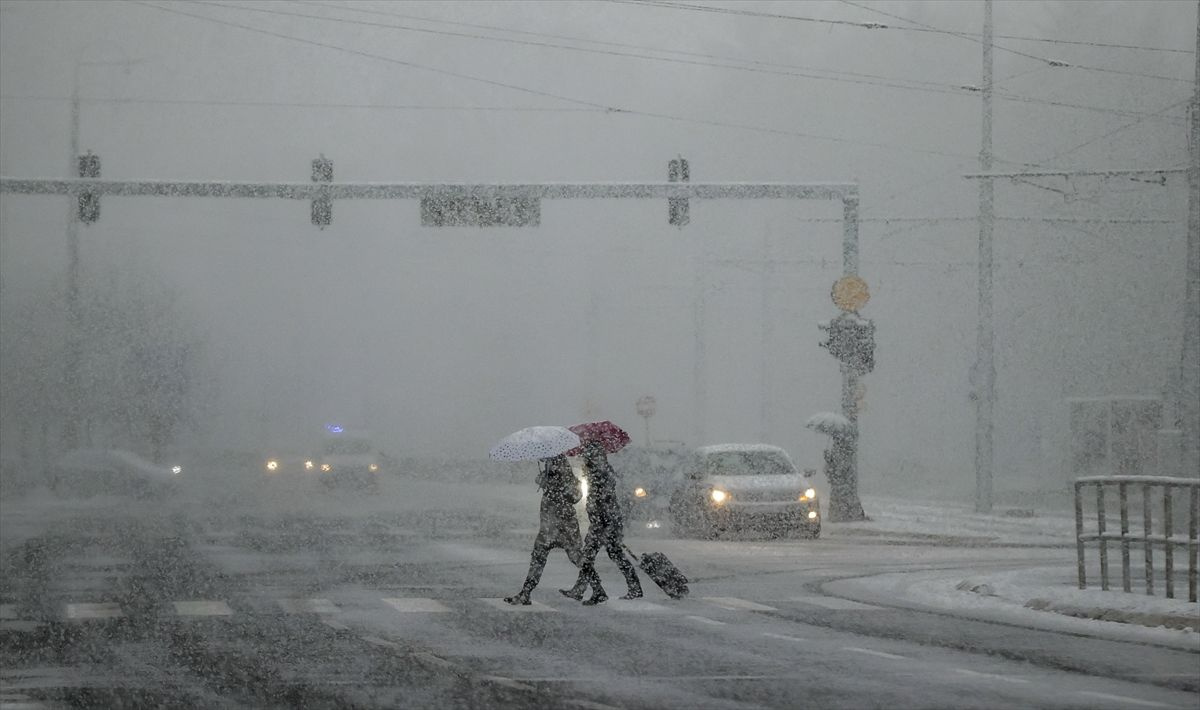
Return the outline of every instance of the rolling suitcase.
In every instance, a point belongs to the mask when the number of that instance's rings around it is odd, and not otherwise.
[[[655,552],[645,553],[639,557],[626,545],[626,550],[646,575],[650,577],[661,590],[673,599],[681,599],[688,594],[688,579],[663,553]]]

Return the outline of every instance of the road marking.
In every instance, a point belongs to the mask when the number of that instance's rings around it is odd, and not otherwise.
[[[581,699],[565,700],[564,704],[571,706],[583,708],[590,710],[621,710],[617,707],[593,701]]]
[[[400,612],[411,613],[443,613],[450,612],[450,609],[439,601],[429,598],[383,598],[382,601]]]
[[[763,636],[778,639],[796,642],[803,642],[806,640],[801,638],[797,637],[769,632],[763,632]]]
[[[416,652],[411,654],[411,656],[421,661],[439,666],[447,669],[455,670],[455,666],[452,662],[430,653],[426,652]]]
[[[700,622],[705,623],[712,625],[725,625],[725,622],[720,621],[712,619],[705,617],[693,615],[687,615],[685,618]]]
[[[732,597],[704,597],[703,600],[711,603],[723,608],[731,610],[775,611],[777,611],[776,608]]]
[[[16,604],[0,604],[0,619],[17,619],[16,608]]]
[[[373,636],[368,635],[360,637],[365,641],[373,645],[379,646],[392,649],[398,649],[399,647],[396,643]]]
[[[843,647],[842,650],[885,658],[901,660],[907,660],[906,656],[894,654],[862,648],[854,647]]]
[[[331,628],[340,631],[348,631],[349,627],[342,623],[335,620],[329,619],[323,619],[322,623]]]
[[[123,612],[118,604],[114,603],[75,603],[77,604],[66,604],[66,618],[71,619],[108,618],[118,618],[124,616]]]
[[[307,613],[324,614],[338,613],[340,609],[330,601],[326,599],[281,599],[276,602],[286,613],[293,614],[303,614]]]
[[[502,686],[525,691],[535,691],[536,687],[523,683],[521,683],[512,679],[498,676],[486,675],[481,675],[480,679]]]
[[[671,610],[664,606],[643,600],[625,600],[617,599],[612,601],[609,607],[617,611],[628,612],[669,612]]]
[[[1158,702],[1092,691],[1076,691],[1076,694],[1110,701],[1115,703],[1130,704],[1138,705],[1148,707],[1160,707],[1169,708],[1174,706]]]
[[[955,671],[961,674],[998,680],[1015,683],[1027,684],[1029,681],[1022,678],[975,671],[967,669],[956,668]]]
[[[482,598],[478,600],[492,607],[505,611],[526,613],[533,612],[556,612],[557,610],[545,604],[533,600],[529,605],[515,605],[509,604],[501,598]]]
[[[792,597],[787,600],[793,602],[816,606],[833,610],[883,610],[883,608],[850,600],[832,597],[814,596],[807,596],[803,597]]]
[[[223,601],[176,601],[173,602],[177,615],[186,616],[231,616],[233,613],[232,609]]]

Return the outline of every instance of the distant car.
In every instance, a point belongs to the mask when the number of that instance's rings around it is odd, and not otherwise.
[[[369,432],[346,430],[339,428],[329,429],[324,437],[319,450],[312,460],[320,481],[328,487],[344,485],[374,489],[378,487],[378,480],[381,469],[381,457],[375,446]]]
[[[725,444],[698,448],[677,475],[669,506],[671,518],[676,531],[710,538],[725,531],[750,530],[776,535],[797,534],[804,537],[817,538],[822,527],[818,496],[812,480],[813,470],[801,475],[783,448],[758,444]]]
[[[316,470],[316,463],[312,457],[308,457],[296,455],[269,455],[263,460],[262,472],[268,479],[278,479],[300,475],[313,474]]]
[[[55,462],[50,469],[50,488],[58,495],[72,497],[85,497],[108,495],[142,498],[168,495],[177,490],[184,469],[178,464],[160,465],[151,462],[131,452],[117,449],[81,449],[70,451]]]
[[[687,452],[681,448],[673,446],[628,446],[620,451],[609,456],[609,460],[618,474],[621,487],[621,500],[629,520],[650,523],[666,519],[668,503],[676,474],[687,460]]]

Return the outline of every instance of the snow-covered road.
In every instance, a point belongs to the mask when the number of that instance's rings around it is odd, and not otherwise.
[[[628,539],[633,549],[664,551],[692,577],[690,598],[673,602],[647,582],[644,600],[620,602],[621,577],[607,559],[597,566],[614,599],[596,608],[583,607],[555,591],[572,583],[575,570],[561,552],[554,552],[530,607],[511,607],[498,599],[517,590],[527,565],[536,495],[532,488],[390,479],[379,496],[321,495],[305,488],[251,488],[216,505],[210,500],[149,509],[117,504],[67,504],[45,499],[7,500],[1,513],[4,569],[0,589],[0,705],[32,702],[47,707],[128,705],[226,707],[511,707],[752,708],[756,707],[1063,708],[1194,707],[1200,695],[1199,655],[1175,636],[1133,638],[1034,626],[1010,619],[975,620],[970,610],[914,604],[894,579],[950,578],[1074,564],[1070,549],[885,543],[874,537],[832,533],[818,541],[680,540],[644,529]]]

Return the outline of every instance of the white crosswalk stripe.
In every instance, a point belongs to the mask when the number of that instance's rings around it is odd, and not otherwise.
[[[725,609],[734,610],[771,611],[778,610],[773,607],[737,598],[731,597],[703,597],[704,601],[708,602]]]
[[[331,614],[338,613],[340,610],[337,606],[327,599],[281,599],[276,601],[284,612],[291,614]]]
[[[816,596],[805,596],[803,597],[791,597],[787,601],[834,610],[857,610],[862,611],[875,610],[873,611],[883,610],[883,608],[850,600],[832,597]]]
[[[382,601],[395,609],[396,611],[408,613],[446,613],[452,610],[441,602],[430,598],[384,598]]]
[[[526,613],[533,612],[556,612],[556,609],[540,602],[533,601],[528,605],[510,605],[501,598],[481,598],[480,601],[494,608],[505,611]]]
[[[181,616],[233,616],[233,611],[224,601],[175,601],[173,604],[177,614]]]
[[[74,603],[65,605],[65,614],[68,619],[82,619],[115,618],[123,617],[124,613],[118,604],[114,603]]]
[[[670,613],[672,610],[665,606],[640,599],[634,600],[627,600],[615,599],[602,606],[608,606],[615,611],[635,613]]]

